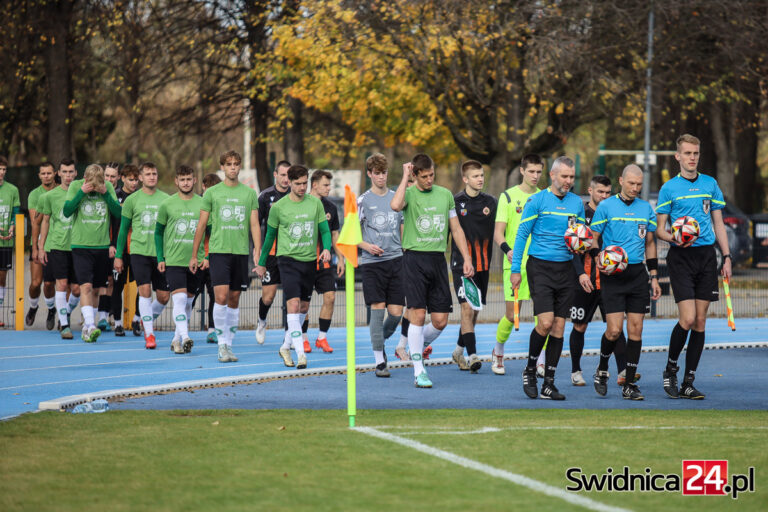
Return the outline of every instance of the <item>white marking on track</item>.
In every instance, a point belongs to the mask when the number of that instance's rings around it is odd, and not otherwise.
[[[467,469],[471,469],[522,486],[539,493],[547,495],[590,510],[605,512],[623,512],[629,510],[603,504],[581,495],[575,494],[528,477],[491,466],[406,438],[369,427],[356,427],[352,429],[380,439],[389,441],[450,462]]]
[[[651,431],[660,430],[675,430],[683,428],[687,430],[768,430],[768,426],[670,426],[637,425],[633,426],[577,426],[554,425],[550,426],[521,426],[499,427],[483,427],[478,429],[462,430],[456,430],[449,427],[425,427],[414,431],[414,427],[404,426],[377,426],[378,429],[397,429],[399,434],[404,435],[468,435],[492,433],[507,431],[537,431],[560,430],[576,431],[591,430],[647,430]]]

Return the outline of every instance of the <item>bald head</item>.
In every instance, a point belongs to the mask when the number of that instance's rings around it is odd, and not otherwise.
[[[643,172],[641,168],[633,163],[625,167],[619,180],[622,194],[625,198],[632,199],[638,197],[642,189],[643,179]]]
[[[629,164],[623,169],[622,173],[622,177],[626,177],[630,174],[638,175],[642,176],[643,172],[643,171],[638,165],[634,164]]]

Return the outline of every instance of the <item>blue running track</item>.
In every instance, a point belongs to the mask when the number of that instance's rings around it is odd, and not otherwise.
[[[38,410],[39,404],[66,397],[148,386],[162,386],[188,381],[190,389],[213,383],[224,384],[247,375],[256,380],[265,374],[284,378],[286,369],[277,353],[282,340],[282,330],[269,330],[265,345],[257,345],[252,331],[239,332],[232,347],[240,362],[222,364],[216,360],[216,345],[205,344],[205,333],[191,333],[196,344],[191,354],[175,355],[169,349],[172,332],[159,332],[157,350],[144,350],[143,339],[128,334],[124,339],[105,332],[96,344],[82,343],[77,332],[74,340],[62,341],[56,332],[34,331],[24,332],[0,331],[0,419]],[[489,364],[485,362],[479,376],[457,371],[456,366],[434,367],[429,370],[435,384],[434,390],[414,390],[411,369],[393,369],[390,381],[375,378],[371,372],[359,375],[359,406],[378,408],[437,407],[538,407],[549,402],[523,400],[518,380],[523,361],[508,361],[506,377],[491,376]],[[154,399],[143,398],[135,403],[154,403],[156,408],[214,407],[216,403],[226,407],[321,408],[345,407],[345,375],[325,375],[283,381],[168,395]],[[768,366],[767,348],[710,351],[704,352],[697,382],[703,391],[713,394],[705,403],[715,406],[718,395],[723,397],[722,407],[764,409],[767,404],[762,391],[768,384],[768,378],[757,369]],[[708,321],[707,344],[751,344],[768,342],[768,321],[764,319],[739,319],[737,332],[731,332],[723,318]],[[664,354],[642,355],[639,372],[646,374],[640,386],[647,396],[644,406],[667,407],[673,400],[660,401],[658,382]],[[615,407],[622,402],[617,394],[610,400],[599,400],[589,386],[580,389],[572,388],[568,381],[570,361],[562,360],[557,383],[568,398],[584,395],[590,398],[585,402],[567,402],[573,406],[589,408]],[[330,330],[329,339],[336,352],[325,354],[316,349],[308,356],[310,373],[325,368],[342,367],[346,362],[344,331],[338,328]],[[646,320],[643,348],[665,348],[675,320]],[[449,359],[457,337],[458,326],[451,324],[434,344],[433,361]],[[507,357],[526,353],[531,324],[524,324],[519,332],[513,332],[506,348]],[[373,362],[367,328],[357,328],[356,364],[370,366]],[[495,324],[484,324],[477,327],[478,354],[488,356],[495,340]],[[586,333],[585,350],[598,349],[603,326],[596,322]],[[247,395],[258,398],[246,403],[220,399],[225,393],[229,396]],[[585,357],[583,363],[585,378],[592,374],[596,361],[594,357]],[[386,344],[391,361],[399,331]],[[727,369],[718,367],[719,361],[730,361]],[[748,390],[758,390],[757,396],[748,396]],[[129,402],[115,406],[128,407]]]

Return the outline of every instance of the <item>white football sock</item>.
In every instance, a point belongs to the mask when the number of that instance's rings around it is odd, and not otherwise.
[[[298,355],[303,355],[304,353],[302,330],[302,325],[301,314],[287,314],[288,334],[290,337],[292,345]]]
[[[55,302],[55,295],[51,297],[44,297],[44,301],[47,308],[50,309],[56,307]]]
[[[29,301],[30,308],[35,309],[37,309],[39,306],[39,296],[36,298],[30,298]]]
[[[413,363],[414,375],[417,376],[424,370],[422,359],[422,353],[424,346],[423,332],[424,328],[423,326],[417,326],[411,323],[408,329],[408,343],[410,351],[411,359]]]
[[[504,355],[504,348],[505,344],[497,341],[495,344],[494,352],[497,356],[502,355]]]
[[[440,335],[442,331],[435,328],[431,322],[423,328],[423,332],[424,342],[425,347],[429,345]]]
[[[145,336],[146,337],[153,335],[153,323],[152,306],[152,302],[151,298],[139,297],[139,311],[143,324]]]
[[[63,327],[68,325],[68,320],[67,315],[69,311],[67,305],[66,291],[55,291],[55,297],[56,307],[58,311],[59,324]]]
[[[70,294],[68,301],[68,307],[70,315],[73,310],[77,307],[80,302],[80,297],[73,294]]]
[[[86,328],[95,327],[94,320],[94,313],[93,306],[82,306],[81,311],[84,321],[84,327]]]
[[[177,293],[172,296],[173,306],[173,315],[176,328],[176,334],[183,339],[188,337],[188,318],[186,313],[187,299],[187,295],[184,291],[180,293]]]
[[[151,304],[151,311],[153,319],[154,319],[158,318],[163,311],[165,307],[165,304],[160,303],[156,298]],[[143,313],[142,316],[144,316]]]
[[[385,362],[384,356],[384,352],[375,350],[373,352],[374,354],[375,360],[376,366]]]
[[[226,311],[227,317],[228,332],[227,337],[227,343],[230,347],[237,332],[239,321],[239,308],[233,308],[227,307]]]
[[[219,345],[227,345],[224,332],[227,332],[227,309],[226,305],[214,303],[213,310],[213,315],[214,323]]]

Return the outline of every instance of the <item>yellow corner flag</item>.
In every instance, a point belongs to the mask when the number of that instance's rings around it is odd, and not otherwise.
[[[345,188],[344,211],[344,222],[336,246],[346,259],[345,293],[346,305],[347,349],[347,386],[349,427],[355,427],[356,405],[356,376],[355,353],[355,280],[354,275],[358,262],[357,253],[359,244],[362,240],[362,235],[357,208],[356,196],[347,184]]]
[[[357,255],[358,249],[358,245],[362,240],[362,234],[358,214],[356,197],[349,185],[345,185],[344,212],[344,222],[337,242],[337,246],[346,259],[346,261],[351,263],[353,267],[358,267],[358,262]]]

